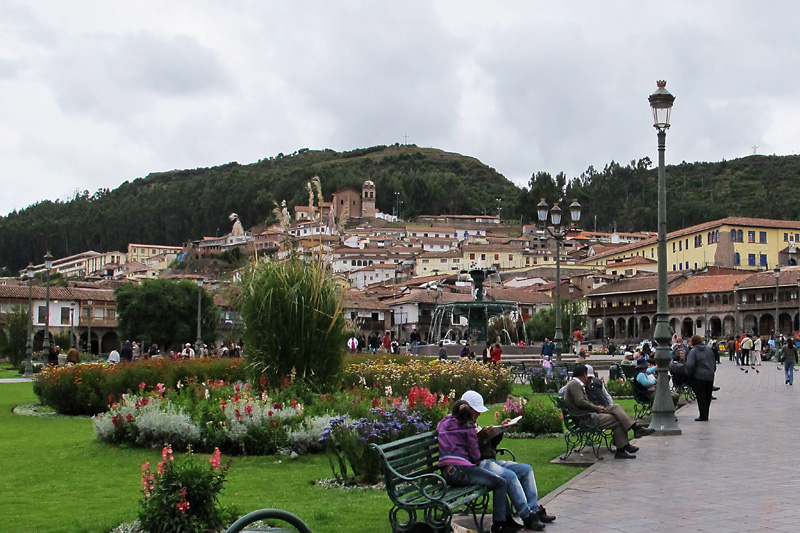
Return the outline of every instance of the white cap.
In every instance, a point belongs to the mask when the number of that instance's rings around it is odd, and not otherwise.
[[[477,392],[472,390],[468,390],[462,395],[461,400],[466,401],[471,408],[477,412],[482,413],[488,411],[488,407],[485,407],[483,397]]]
[[[592,366],[588,364],[584,363],[587,369],[587,376],[591,377],[595,377],[594,371]]]

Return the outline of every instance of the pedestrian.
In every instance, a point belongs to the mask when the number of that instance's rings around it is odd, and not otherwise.
[[[709,347],[703,343],[703,338],[698,335],[691,336],[691,343],[692,347],[687,355],[685,367],[693,390],[697,399],[699,415],[694,421],[708,421],[709,411],[711,401],[715,370],[716,365],[713,353]]]
[[[727,343],[727,347],[726,347],[729,357],[729,361],[733,361],[734,359],[736,348],[736,343],[734,340],[733,336],[730,336]]]
[[[388,331],[383,335],[382,339],[382,343],[383,351],[386,353],[390,353],[391,341],[392,340],[389,332]]]
[[[119,352],[115,347],[109,354],[107,361],[110,363],[116,363],[120,362],[120,354]]]
[[[755,340],[753,342],[753,348],[752,352],[751,363],[757,366],[761,366],[762,362],[761,363],[762,340],[760,336],[756,336]]]
[[[76,364],[80,362],[80,357],[79,353],[77,349],[73,347],[68,351],[67,356],[67,363],[69,363]]]
[[[126,340],[123,344],[122,348],[120,350],[120,356],[122,361],[129,362],[133,361],[133,354],[132,345],[130,341]]]
[[[369,343],[370,351],[372,355],[376,354],[381,345],[381,342],[378,336],[377,332],[372,332],[374,333],[370,336]]]
[[[491,359],[491,355],[492,347],[491,342],[487,341],[482,354],[482,359],[484,364],[488,364]]]
[[[753,348],[753,342],[750,335],[745,335],[740,343],[741,353],[742,351],[741,360],[743,365],[747,367],[750,363],[750,353]]]
[[[494,347],[491,351],[491,362],[495,364],[499,364],[501,362],[502,352],[501,348],[499,344],[500,343],[496,343]]]
[[[542,367],[545,372],[545,378],[548,378],[552,377],[552,364],[551,359],[549,355],[545,355],[542,362]]]
[[[351,353],[356,353],[356,352],[358,348],[358,341],[354,333],[347,342],[347,343],[347,345],[350,352]]]
[[[781,350],[785,373],[785,384],[793,385],[794,368],[798,360],[798,350],[792,336],[789,336],[788,341]]]
[[[147,358],[151,358],[159,354],[159,352],[158,345],[154,343],[155,344],[152,344],[148,352]]]
[[[446,348],[444,348],[444,344],[443,341],[440,341],[439,344],[438,359],[441,361],[448,361],[448,357]]]
[[[411,351],[411,355],[418,356],[418,347],[421,340],[421,336],[417,329],[413,327],[410,337]]]
[[[140,359],[141,355],[141,351],[139,346],[134,340],[132,343],[132,357],[133,361],[137,361]]]

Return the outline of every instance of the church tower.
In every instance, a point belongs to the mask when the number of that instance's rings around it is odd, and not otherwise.
[[[373,182],[368,180],[364,182],[362,189],[362,202],[361,218],[374,219],[376,214],[375,199],[375,186]]]

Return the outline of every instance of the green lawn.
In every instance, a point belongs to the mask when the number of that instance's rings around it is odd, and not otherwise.
[[[8,364],[3,364],[0,368],[0,379],[11,378],[16,378],[21,377],[19,370],[15,368]]]
[[[53,418],[18,416],[10,412],[15,405],[36,402],[30,383],[0,384],[0,449],[4,470],[0,487],[0,531],[73,532],[106,532],[120,523],[135,520],[139,495],[141,464],[146,461],[158,462],[161,450],[143,450],[117,447],[95,441],[89,418]],[[244,512],[267,507],[283,508],[300,516],[315,533],[336,532],[388,532],[389,499],[384,491],[342,491],[312,486],[314,480],[331,477],[327,456],[301,456],[295,460],[280,456],[254,457],[234,457],[222,501]],[[551,459],[563,452],[563,438],[546,439],[506,439],[502,444],[514,451],[518,460],[533,464],[541,496],[548,493],[579,473],[581,469],[548,464]]]

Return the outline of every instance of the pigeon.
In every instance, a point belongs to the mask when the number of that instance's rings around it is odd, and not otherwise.
[[[744,371],[745,370],[741,367],[739,367],[740,371]]]
[[[755,371],[756,373],[760,373],[760,372],[757,368]]]
[[[745,370],[745,373],[748,373],[749,371],[750,370]]]

